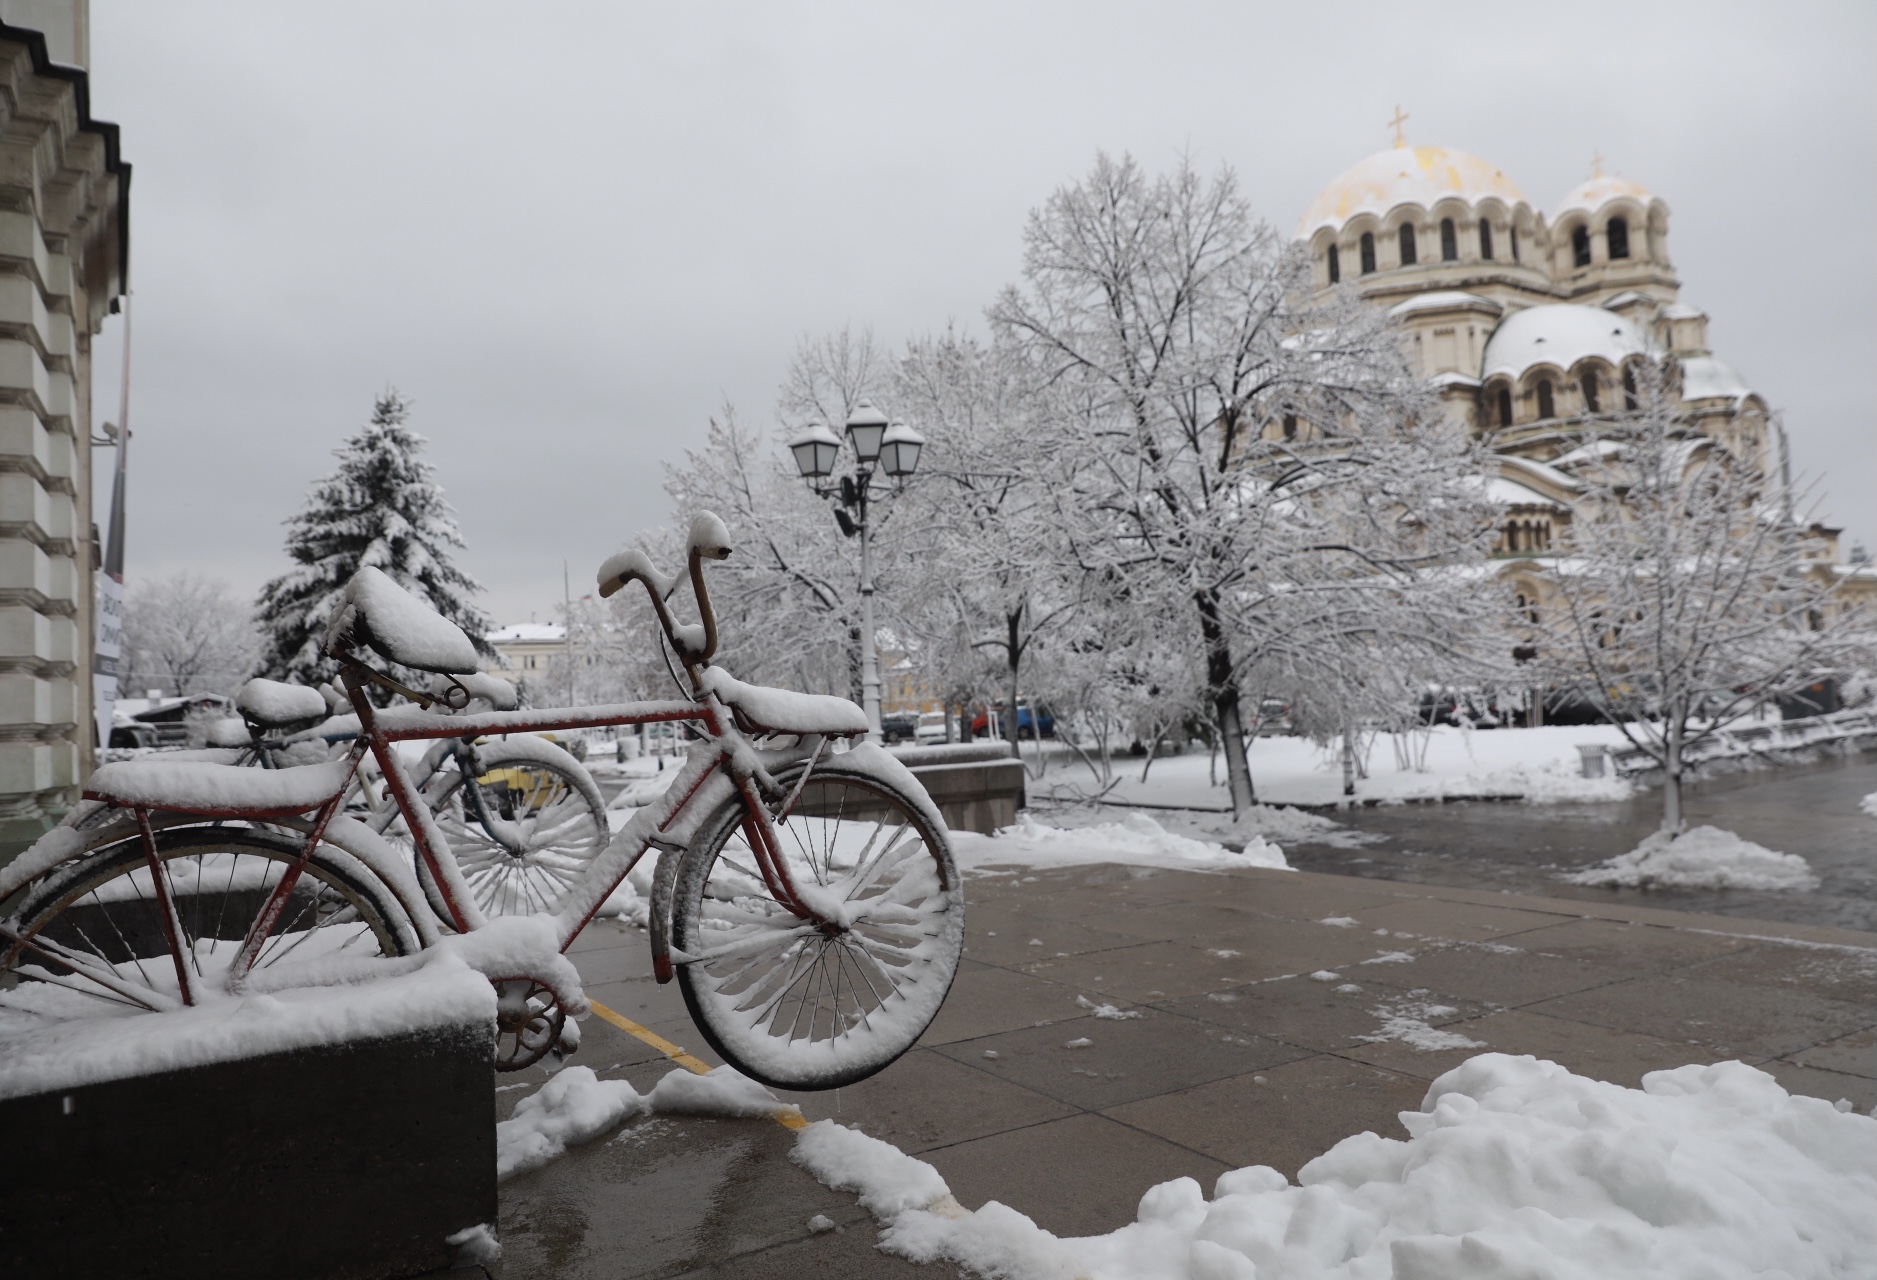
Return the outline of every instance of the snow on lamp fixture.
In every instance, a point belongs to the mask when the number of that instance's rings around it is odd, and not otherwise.
[[[862,399],[845,423],[846,432],[853,443],[858,460],[865,465],[871,465],[879,458],[883,438],[889,424],[889,418],[874,406],[870,399]]]
[[[840,448],[840,439],[826,425],[814,421],[789,446],[801,476],[806,479],[819,479],[830,475],[834,469]]]
[[[882,465],[885,472],[889,477],[902,478],[911,476],[916,469],[920,453],[924,443],[923,436],[903,422],[893,422],[886,431],[881,448]]]

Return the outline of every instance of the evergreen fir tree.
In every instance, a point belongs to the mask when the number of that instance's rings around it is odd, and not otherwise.
[[[255,616],[263,637],[257,671],[267,677],[309,684],[331,677],[335,666],[319,652],[324,630],[352,576],[363,566],[375,566],[463,629],[480,650],[491,652],[485,638],[491,623],[469,598],[482,586],[451,563],[451,551],[465,546],[452,509],[434,478],[434,468],[419,456],[427,441],[405,425],[410,406],[392,389],[378,398],[369,423],[334,453],[340,460],[337,471],[314,484],[301,511],[289,520],[286,550],[296,566],[263,587]]]

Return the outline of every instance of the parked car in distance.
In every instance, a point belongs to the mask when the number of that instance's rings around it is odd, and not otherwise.
[[[1040,727],[1041,737],[1054,737],[1055,731],[1053,716],[1046,708],[1038,711],[1029,705],[1020,703],[1018,710],[1018,737],[1023,738],[1036,738]],[[971,723],[973,736],[1002,736],[1001,727],[1004,705],[1000,703],[987,710],[980,710]],[[1000,731],[996,735],[991,734],[991,718],[993,713],[998,717]]]
[[[943,711],[921,713],[915,733],[915,741],[921,745],[943,744],[947,739],[947,713]]]
[[[915,712],[898,712],[881,715],[881,739],[888,744],[914,741],[920,722],[920,714]]]

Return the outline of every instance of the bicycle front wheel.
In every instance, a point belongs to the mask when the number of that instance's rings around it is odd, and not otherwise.
[[[554,912],[566,891],[606,847],[609,831],[603,800],[585,770],[570,755],[565,763],[492,743],[478,749],[479,766],[485,771],[472,781],[455,770],[428,801],[478,906],[489,917]],[[469,785],[478,789],[475,797],[467,795]]]
[[[141,840],[130,839],[54,868],[29,887],[0,937],[0,1007],[59,1019],[173,1007],[181,998],[178,964],[186,966],[200,990],[225,990],[230,968],[267,899],[304,850],[303,839],[259,828],[187,827],[157,834],[158,865],[180,932],[173,945]],[[321,847],[316,849],[263,941],[249,973],[262,990],[295,985],[295,971],[345,958],[411,955],[419,944],[404,909],[382,884]]]
[[[817,767],[789,817],[775,828],[792,879],[834,920],[820,927],[795,915],[770,895],[748,840],[743,805],[732,800],[704,822],[679,872],[673,907],[673,940],[681,953],[676,974],[691,1016],[712,1047],[737,1070],[772,1087],[816,1091],[854,1083],[883,1069],[912,1047],[936,1014],[953,980],[963,947],[963,891],[944,830],[928,822],[921,806],[891,783],[841,763],[839,758]]]

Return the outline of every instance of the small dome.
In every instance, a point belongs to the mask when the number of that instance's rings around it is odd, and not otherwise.
[[[1657,197],[1640,185],[1622,178],[1608,175],[1598,175],[1583,183],[1566,194],[1556,210],[1559,215],[1574,209],[1579,209],[1593,213],[1604,204],[1613,199],[1628,197],[1645,206]]]
[[[1516,312],[1501,323],[1487,343],[1482,362],[1482,379],[1505,373],[1516,379],[1538,364],[1551,364],[1566,372],[1585,357],[1597,356],[1617,365],[1625,358],[1649,350],[1644,333],[1628,319],[1599,307],[1570,304],[1546,304]]]
[[[1472,204],[1491,196],[1511,205],[1527,202],[1521,190],[1497,167],[1465,152],[1439,147],[1399,147],[1373,154],[1344,172],[1318,195],[1299,223],[1298,236],[1305,239],[1324,226],[1339,228],[1361,212],[1381,215],[1400,204],[1413,203],[1427,208],[1444,197],[1457,196]]]

